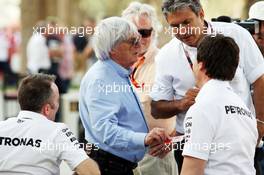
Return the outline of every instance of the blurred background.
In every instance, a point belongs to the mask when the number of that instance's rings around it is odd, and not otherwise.
[[[133,0],[67,0],[0,0],[0,29],[6,28],[8,35],[14,34],[18,43],[16,43],[19,48],[16,52],[19,52],[20,62],[19,68],[15,67],[21,72],[26,72],[27,57],[26,56],[26,47],[29,39],[33,32],[33,26],[35,26],[38,21],[45,20],[53,18],[58,24],[69,27],[74,26],[79,26],[83,25],[86,19],[95,20],[96,23],[101,19],[108,16],[119,16],[123,10]],[[248,10],[252,3],[256,2],[256,0],[223,0],[219,1],[215,0],[201,0],[206,14],[206,19],[210,20],[211,18],[223,15],[231,16],[233,18],[239,18],[243,19],[247,18]],[[160,19],[164,25],[167,25],[161,13],[160,7],[163,0],[142,0],[139,2],[144,2],[152,5],[155,7]],[[169,38],[161,36],[160,46],[167,42]]]
[[[19,110],[17,102],[17,89],[19,81],[29,73],[33,73],[41,71],[57,75],[57,84],[59,88],[61,96],[61,106],[55,120],[67,123],[75,134],[81,141],[83,138],[83,131],[79,121],[78,106],[78,92],[81,79],[84,74],[97,59],[96,58],[91,47],[90,41],[93,31],[89,29],[89,34],[85,34],[81,29],[79,32],[75,30],[86,28],[93,29],[98,21],[104,18],[111,16],[120,16],[123,9],[125,9],[132,0],[0,0],[0,61],[1,65],[0,70],[0,121],[10,117],[16,116]],[[247,19],[249,7],[257,0],[201,0],[207,20],[223,15],[241,19]],[[159,48],[169,41],[171,36],[165,34],[165,27],[168,27],[161,11],[162,0],[141,0],[140,2],[148,3],[154,6],[163,25],[164,29],[159,36]],[[35,37],[36,31],[40,32],[39,27],[48,26],[57,27],[64,27],[72,31],[65,34],[59,31],[48,34],[49,30],[42,36]],[[61,174],[71,174],[71,171],[63,164]],[[41,67],[46,58],[50,61],[50,67]],[[33,57],[41,58],[38,61],[32,62]]]

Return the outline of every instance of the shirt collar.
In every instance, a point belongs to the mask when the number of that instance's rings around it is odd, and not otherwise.
[[[22,119],[22,118],[26,119],[41,120],[48,120],[45,116],[39,113],[31,111],[23,110],[21,110],[18,115],[17,118]]]
[[[195,47],[190,46],[186,44],[183,42],[182,42],[184,49],[185,49],[190,52],[196,52],[197,50],[197,48]]]
[[[105,63],[109,65],[122,77],[127,77],[125,78],[129,77],[129,76],[131,73],[131,69],[127,69],[123,67],[114,61],[110,58],[106,60],[105,59]]]
[[[232,89],[229,83],[229,81],[225,81],[214,79],[212,79],[210,80],[204,84],[200,90],[200,91],[195,99],[196,102],[201,100],[205,95],[206,94],[210,91],[211,88],[219,87],[223,88]]]

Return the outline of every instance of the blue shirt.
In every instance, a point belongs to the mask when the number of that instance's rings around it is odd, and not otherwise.
[[[85,137],[88,142],[98,145],[100,149],[111,153],[117,156],[133,162],[137,162],[141,160],[145,154],[146,148],[144,142],[145,137],[148,131],[148,129],[140,103],[138,98],[133,91],[129,78],[130,71],[124,68],[109,58],[107,61],[99,61],[92,66],[83,78],[80,89],[79,111],[82,122],[85,128]]]

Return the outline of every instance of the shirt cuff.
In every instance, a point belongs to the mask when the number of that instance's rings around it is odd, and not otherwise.
[[[258,78],[264,74],[264,63],[261,64],[254,69],[250,74],[248,77],[248,79],[251,84],[255,82]]]
[[[205,153],[200,152],[196,152],[192,150],[185,150],[185,148],[182,154],[183,156],[187,156],[196,158],[201,159],[207,161],[208,161],[208,155]]]
[[[78,166],[84,161],[87,159],[91,158],[90,157],[89,158],[83,150],[83,153],[81,154],[79,154],[71,158],[73,159],[72,162],[67,162],[72,171],[74,171],[77,167]]]
[[[148,133],[137,133],[133,135],[132,140],[132,144],[134,144],[137,149],[146,149],[145,145],[144,141],[145,143],[145,138],[147,134]]]
[[[167,100],[168,101],[173,100],[173,96],[169,95],[170,94],[160,92],[156,92],[152,91],[150,94],[151,99],[155,101],[163,100]]]

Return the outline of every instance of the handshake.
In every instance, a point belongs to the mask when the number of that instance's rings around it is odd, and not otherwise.
[[[161,128],[154,128],[146,135],[145,140],[145,145],[149,147],[149,149],[148,153],[152,156],[161,158],[161,159],[165,157],[172,149],[171,142],[171,138],[165,131],[165,129]]]

